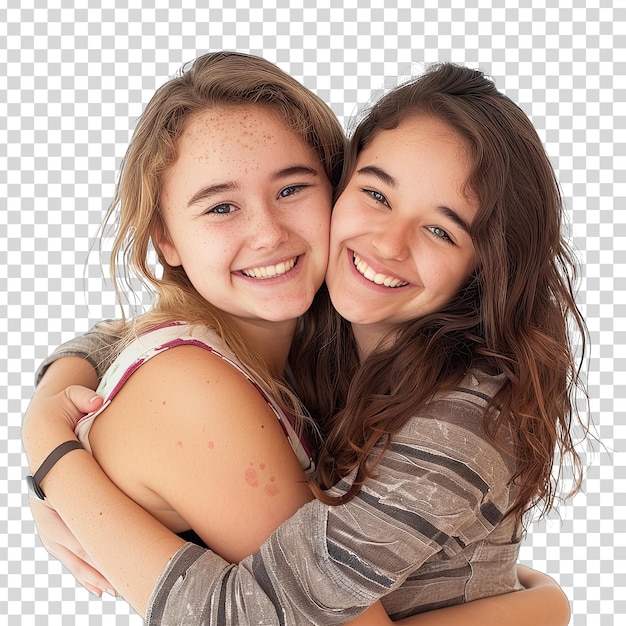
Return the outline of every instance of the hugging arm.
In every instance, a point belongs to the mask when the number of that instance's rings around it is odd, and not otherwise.
[[[182,541],[146,517],[143,509],[175,531],[192,528],[210,545],[234,562],[256,550],[262,541],[283,520],[312,497],[301,468],[273,412],[261,394],[240,372],[207,350],[194,346],[182,346],[166,350],[137,369],[93,424],[88,442],[114,483],[143,508],[133,507],[131,502],[111,497],[115,492],[110,483],[103,483],[102,488],[90,488],[94,460],[82,451],[63,457],[57,465],[77,463],[82,469],[74,492],[87,508],[59,505],[63,520],[87,548],[82,563],[97,562],[106,575],[101,580],[111,580],[138,611],[143,613],[142,598]],[[32,442],[58,432],[57,439],[71,439],[54,426],[76,422],[76,415],[37,421],[38,409],[48,392],[54,391],[58,372],[65,373],[62,364],[51,366],[25,419],[24,440],[32,465],[37,465],[37,444]],[[41,485],[51,501],[55,502],[55,467]],[[114,519],[124,520],[115,533],[116,540],[107,549]],[[262,616],[255,607],[249,619],[254,624]],[[375,623],[367,615],[356,622],[364,626]],[[114,569],[101,555],[110,551]],[[150,534],[145,542],[141,537],[144,531]]]
[[[114,592],[113,586],[102,574],[56,512],[47,501],[41,501],[30,494],[30,505],[40,538],[48,552],[60,560],[81,584],[91,592],[99,596],[105,591]],[[64,403],[56,401],[57,394],[66,390],[68,383],[85,386],[83,412],[98,408],[99,402],[95,403],[90,402],[98,383],[97,373],[92,364],[83,358],[68,356],[54,361],[46,371],[29,406],[28,412],[39,412],[44,415],[48,413],[58,413],[64,410]],[[81,415],[83,411],[77,410],[76,417]],[[68,405],[67,410],[72,412],[72,407]]]
[[[93,559],[134,606],[142,613],[157,579],[161,575],[150,605],[149,623],[160,623],[161,610],[168,615],[179,614],[181,605],[177,606],[177,589],[189,599],[198,594],[196,606],[202,619],[205,609],[219,621],[223,607],[217,600],[211,609],[209,600],[219,598],[222,590],[229,589],[242,600],[239,613],[230,616],[240,623],[251,623],[260,614],[276,617],[278,611],[291,611],[291,607],[282,608],[273,587],[281,581],[268,579],[264,572],[265,559],[272,553],[272,541],[262,547],[260,555],[247,558],[238,566],[231,565],[213,553],[184,543],[115,488],[88,454],[78,451],[67,455],[44,482],[44,489]],[[535,618],[535,610],[549,593],[558,600],[561,593],[557,586],[539,585],[537,589],[487,599],[410,618],[405,623],[434,623],[410,620],[436,619],[438,624],[456,624],[461,617],[466,624],[472,624],[470,613],[477,615],[475,624],[555,624],[544,611]],[[67,414],[55,419],[50,411],[44,418],[25,423],[25,444],[34,470],[53,446],[70,438]],[[55,390],[52,382],[58,373],[62,379],[55,383],[58,389],[73,381],[63,377],[64,371],[61,365],[50,368],[29,411],[37,411],[46,394]],[[344,613],[329,609],[324,613],[327,623],[339,623],[363,610],[347,608]],[[306,506],[307,517],[318,518],[325,508],[316,503]],[[293,588],[295,572],[290,572],[288,562],[284,583],[287,589]],[[255,606],[249,606],[246,591],[252,591]],[[310,542],[311,532],[305,532],[300,544]],[[343,601],[354,604],[356,600],[349,593]],[[68,476],[85,476],[81,481],[68,480]],[[302,517],[292,527],[307,523]],[[136,572],[136,563],[141,563],[142,573]],[[83,411],[88,400],[90,396],[83,396]],[[364,606],[371,603],[369,598],[359,602]],[[527,595],[523,602],[515,602],[523,595]],[[81,505],[79,495],[84,494],[85,500]],[[195,623],[191,614],[189,624]]]
[[[570,620],[570,606],[567,598],[558,584],[550,576],[524,566],[518,565],[518,576],[525,589],[519,591],[486,598],[438,610],[426,612],[400,621],[407,626],[437,626],[459,624],[466,626],[483,626],[500,624],[504,626],[524,626],[531,624],[538,626],[567,626]]]

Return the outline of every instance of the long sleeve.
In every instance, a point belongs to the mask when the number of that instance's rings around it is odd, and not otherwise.
[[[236,565],[228,564],[215,554],[189,545],[179,550],[158,582],[150,602],[147,624],[240,624],[340,624],[354,617],[376,600],[383,597],[386,610],[397,618],[446,604],[458,603],[519,588],[514,569],[521,535],[513,518],[503,518],[513,499],[510,483],[513,469],[511,458],[487,441],[482,428],[484,408],[502,380],[470,374],[460,389],[432,402],[425,413],[417,416],[396,434],[377,471],[355,499],[343,506],[327,506],[316,500],[304,506],[264,543],[258,552]],[[349,479],[331,490],[336,493],[345,492]]]

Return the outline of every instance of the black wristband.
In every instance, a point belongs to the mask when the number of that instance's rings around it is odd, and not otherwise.
[[[26,480],[30,490],[39,500],[45,500],[45,495],[40,486],[42,480],[52,468],[64,455],[73,450],[78,449],[84,449],[80,442],[73,440],[62,443],[58,446],[48,455],[34,475],[27,475]]]

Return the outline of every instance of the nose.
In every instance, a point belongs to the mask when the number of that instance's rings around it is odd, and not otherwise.
[[[288,239],[288,231],[284,223],[284,218],[279,211],[270,206],[259,205],[252,208],[249,223],[249,241],[252,249],[273,249],[277,247]]]
[[[402,261],[409,257],[413,241],[410,225],[391,219],[387,219],[372,236],[372,244],[383,259]]]

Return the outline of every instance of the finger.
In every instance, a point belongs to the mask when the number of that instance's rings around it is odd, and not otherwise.
[[[88,388],[77,385],[73,385],[66,388],[63,393],[78,410],[82,413],[90,413],[100,408],[103,402],[103,398],[95,394],[95,392]]]
[[[100,597],[104,592],[117,596],[118,595],[113,586],[104,575],[91,565],[63,546],[55,546],[54,554],[70,572],[74,576],[78,582],[91,592]]]

